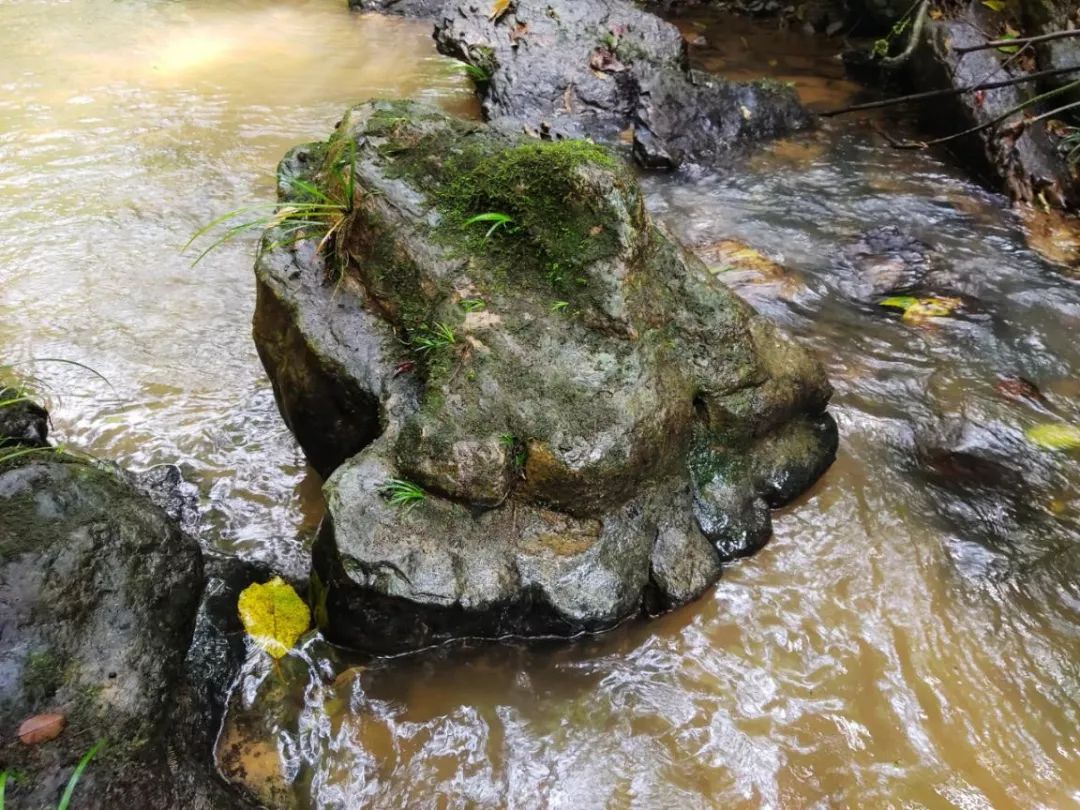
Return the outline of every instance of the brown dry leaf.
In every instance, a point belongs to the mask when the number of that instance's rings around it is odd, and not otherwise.
[[[20,724],[18,731],[18,736],[21,742],[30,746],[50,741],[59,736],[65,727],[66,719],[63,714],[53,713],[46,713],[29,717]]]
[[[595,71],[602,71],[612,73],[624,71],[628,68],[622,64],[611,50],[605,47],[601,47],[594,51],[590,58],[590,67]]]
[[[1023,223],[1028,246],[1049,262],[1069,269],[1074,273],[1080,274],[1080,217],[1071,216],[1058,211],[1041,211],[1032,206],[1017,206]]]
[[[516,44],[528,34],[529,29],[527,24],[519,22],[510,32],[509,36],[512,43]]]
[[[943,19],[944,15],[943,11],[940,9],[935,7],[930,10],[929,15],[931,19],[937,21]]]
[[[496,21],[506,14],[510,7],[510,0],[495,0],[492,6],[491,12],[489,15],[489,20]]]

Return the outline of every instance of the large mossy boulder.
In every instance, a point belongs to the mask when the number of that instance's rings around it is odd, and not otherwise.
[[[232,796],[213,770],[212,747],[223,697],[206,694],[211,671],[224,672],[199,651],[194,659],[189,649],[203,591],[203,563],[198,545],[177,522],[188,508],[168,467],[137,477],[110,465],[64,454],[46,445],[47,415],[39,406],[5,406],[0,438],[0,684],[0,770],[9,772],[6,796],[10,808],[54,808],[79,759],[96,743],[103,744],[80,779],[72,806],[84,809],[130,807],[214,809],[247,805]],[[61,732],[52,739],[19,738],[25,720],[53,716],[46,726],[58,731],[57,716],[63,717]]]
[[[717,281],[648,217],[634,176],[605,149],[584,141],[545,142],[511,135],[414,104],[378,102],[351,109],[329,142],[297,148],[280,164],[279,187],[286,202],[319,190],[347,208],[330,237],[296,238],[288,221],[265,236],[257,262],[258,298],[254,334],[283,415],[326,482],[328,512],[313,554],[317,611],[331,639],[370,649],[403,650],[462,635],[565,634],[604,628],[643,610],[660,610],[692,599],[719,577],[721,561],[759,548],[770,532],[769,510],[799,495],[830,463],[836,448],[836,427],[825,409],[831,390],[818,363]]]

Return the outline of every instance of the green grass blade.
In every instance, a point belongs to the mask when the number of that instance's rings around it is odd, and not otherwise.
[[[8,779],[9,775],[7,771],[0,772],[0,810],[3,810],[5,802],[6,783]]]
[[[85,364],[65,358],[43,357],[34,357],[24,362],[31,364],[44,363],[52,362],[69,365],[86,371],[99,379],[107,385],[115,393],[117,393],[115,388],[109,379],[93,368]]]
[[[104,741],[99,741],[87,751],[79,762],[68,783],[57,807],[57,810],[68,810],[72,796],[77,785],[87,767],[94,756],[103,745]]]

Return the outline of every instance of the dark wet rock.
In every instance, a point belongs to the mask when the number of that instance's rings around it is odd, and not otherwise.
[[[184,660],[203,583],[199,548],[168,516],[111,469],[48,452],[0,468],[0,597],[4,646],[0,658],[0,727],[5,729],[2,759],[6,767],[24,772],[27,778],[8,791],[14,806],[53,807],[76,762],[97,739],[109,741],[83,777],[77,795],[78,807],[228,807],[215,780],[209,755],[212,729],[195,729],[205,738],[176,734],[174,715],[185,685]],[[22,718],[44,712],[58,712],[67,716],[67,727],[57,739],[30,748],[11,739]]]
[[[49,424],[47,411],[16,388],[0,388],[0,444],[0,448],[16,446],[30,448],[47,446]]]
[[[837,267],[836,282],[841,292],[850,299],[863,303],[878,303],[885,297],[900,295],[944,296],[957,301],[957,311],[975,315],[983,310],[971,292],[978,288],[972,279],[966,278],[949,266],[935,249],[903,229],[889,225],[869,230],[853,243],[841,249]]]
[[[328,514],[314,548],[315,602],[331,639],[379,651],[417,647],[462,635],[563,634],[602,629],[640,611],[645,602],[670,606],[691,599],[719,575],[719,558],[748,552],[768,534],[768,506],[787,502],[829,466],[836,448],[835,426],[824,409],[831,391],[818,363],[737,298],[648,219],[638,185],[623,165],[602,148],[582,142],[543,143],[453,118],[421,105],[382,102],[353,108],[329,143],[296,149],[281,165],[281,189],[296,172],[315,183],[332,183],[326,170],[356,147],[357,206],[323,255],[312,239],[278,247],[268,234],[257,261],[258,299],[254,334],[286,420],[307,452],[327,473]],[[387,486],[393,480],[409,480],[427,493],[408,507],[391,503]],[[504,212],[514,223],[485,237],[488,224],[469,224],[469,217],[486,212]],[[441,331],[452,337],[427,351],[418,348]],[[693,440],[694,472],[687,469]]]
[[[142,492],[188,535],[197,536],[200,522],[197,487],[192,483],[185,481],[179,467],[171,464],[163,464],[138,473],[125,472],[132,484]]]
[[[1080,208],[1080,182],[1070,172],[1044,122],[1028,125],[1021,116],[1015,115],[1004,123],[951,143],[950,148],[973,169],[992,178],[1015,200],[1069,210]],[[967,86],[1005,79],[1017,74],[1002,69],[1000,52],[992,48],[958,55],[953,49],[981,44],[1001,32],[1001,15],[974,0],[956,17],[927,22],[925,35],[909,64],[909,73],[917,90]],[[1030,83],[949,97],[923,107],[926,123],[934,129],[950,134],[988,123],[1033,96],[1036,90]],[[1063,102],[1059,99],[1049,101],[1040,111],[1060,106]]]
[[[1042,449],[1024,436],[1023,426],[1064,417],[1048,417],[1045,401],[1012,401],[992,396],[992,381],[986,381],[986,391],[974,391],[959,404],[946,404],[956,397],[948,385],[930,385],[927,395],[932,414],[916,423],[911,473],[927,497],[937,520],[953,539],[950,550],[963,572],[979,578],[1021,577],[1065,554],[1073,553],[1079,526],[1067,507],[1071,491],[1068,455]]]
[[[1025,35],[1036,36],[1080,27],[1080,8],[1074,0],[1026,0],[1020,5]],[[1039,69],[1046,70],[1080,66],[1080,38],[1073,37],[1056,39],[1034,45]],[[1078,74],[1067,74],[1045,79],[1044,88],[1060,87],[1076,79]],[[1070,95],[1062,97],[1062,103],[1067,99],[1080,100],[1080,91],[1074,91]]]
[[[838,282],[843,292],[854,300],[870,303],[881,297],[912,291],[923,285],[931,271],[931,247],[895,226],[882,226],[868,231],[855,243],[844,248],[841,253],[841,266],[844,271]]]
[[[54,807],[77,761],[96,742],[105,741],[79,782],[73,805],[80,808],[181,807],[208,810],[248,806],[234,797],[214,771],[212,753],[226,681],[235,671],[235,664],[219,664],[190,641],[201,599],[205,610],[203,562],[199,547],[177,522],[198,520],[190,492],[175,468],[163,467],[135,476],[111,464],[76,458],[47,447],[0,465],[0,730],[0,764],[26,777],[8,785],[7,796],[13,807]],[[64,714],[67,724],[58,738],[31,747],[18,742],[14,733],[24,718],[43,713]],[[29,411],[39,427],[47,423],[43,408]],[[32,435],[34,445],[45,439],[41,430]]]
[[[487,77],[479,83],[485,117],[496,125],[549,138],[589,137],[610,142],[632,141],[636,158],[648,167],[669,168],[686,163],[712,164],[737,145],[785,135],[812,125],[793,90],[777,83],[736,83],[688,69],[684,39],[674,26],[624,0],[598,0],[586,3],[573,0],[519,0],[503,16],[491,20],[491,4],[477,0],[453,0],[444,6],[436,24],[436,39],[441,51],[476,66]]]

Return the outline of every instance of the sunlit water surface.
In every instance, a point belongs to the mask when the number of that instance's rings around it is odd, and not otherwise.
[[[812,492],[776,517],[776,537],[761,554],[731,567],[711,594],[673,614],[576,643],[465,645],[394,660],[364,660],[312,639],[274,674],[254,655],[232,701],[221,743],[223,771],[257,792],[302,807],[784,807],[1064,808],[1080,805],[1080,459],[1032,447],[1022,430],[1043,421],[1080,422],[1080,286],[1028,250],[1019,224],[1003,204],[930,156],[886,151],[863,124],[835,124],[819,133],[771,146],[715,177],[646,179],[651,206],[673,231],[705,254],[720,239],[744,240],[789,269],[780,279],[730,275],[740,292],[815,349],[830,370],[842,437],[840,459]],[[319,487],[281,423],[248,336],[253,297],[249,243],[229,245],[193,268],[181,245],[211,216],[272,194],[271,168],[287,147],[326,135],[345,105],[377,95],[428,96],[459,112],[475,109],[458,70],[434,54],[426,24],[349,14],[340,2],[82,2],[0,4],[0,343],[8,360],[59,357],[90,365],[112,385],[75,366],[45,362],[27,366],[52,393],[58,438],[133,467],[178,460],[203,492],[206,545],[304,569],[304,543],[320,517]],[[837,254],[869,227],[897,223],[930,244],[966,299],[965,315],[930,325],[914,325],[844,297]],[[698,17],[679,25],[707,40],[695,53],[706,65],[735,74],[762,70],[796,82],[806,98],[827,107],[853,94],[827,49]],[[1004,397],[999,379],[1018,375],[1041,387],[1043,402]]]

